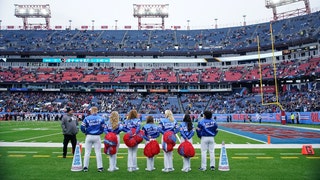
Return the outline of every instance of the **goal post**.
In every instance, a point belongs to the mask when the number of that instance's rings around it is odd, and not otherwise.
[[[273,75],[274,80],[275,92],[275,101],[273,102],[266,102],[264,101],[263,82],[263,77],[261,64],[260,51],[260,43],[259,36],[257,36],[258,54],[258,58],[259,72],[260,76],[259,77],[260,81],[260,85],[261,101],[262,105],[276,105],[282,110],[284,109],[279,101],[278,83],[277,78],[277,70],[274,53],[274,43],[273,32],[272,23],[270,23],[270,34],[271,38],[272,54]]]

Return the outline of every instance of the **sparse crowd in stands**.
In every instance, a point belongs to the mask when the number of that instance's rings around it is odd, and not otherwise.
[[[37,30],[29,31],[24,31],[2,30],[0,37],[0,51],[37,52],[60,52],[64,51],[71,52],[144,52],[150,51],[157,52],[176,52],[209,51],[230,50],[228,51],[257,47],[257,36],[259,36],[259,42],[263,45],[268,46],[271,44],[270,39],[270,22],[264,23],[226,28],[210,29],[182,30],[177,31],[173,30],[79,30],[53,30],[41,31]],[[320,25],[318,19],[320,11],[309,14],[272,22],[273,28],[273,32],[275,44],[282,44],[294,42],[298,42],[305,39],[317,37],[318,33],[317,29]]]
[[[165,68],[152,69],[150,73],[143,69],[130,68],[116,69],[113,67],[106,68],[98,67],[91,69],[77,67],[73,68],[55,68],[7,67],[0,67],[0,82],[51,82],[56,83],[79,82],[85,83],[90,82],[101,82],[108,83],[112,82],[123,83],[130,82],[128,83],[143,82],[148,83],[171,82],[183,83],[226,82],[235,82],[244,81],[259,80],[260,74],[258,65],[254,64],[254,65],[233,66],[220,68],[215,67],[200,69],[184,69],[174,70],[171,68]],[[301,60],[289,60],[277,63],[277,77],[286,79],[287,78],[309,76],[320,76],[320,57],[312,57]],[[261,68],[264,79],[274,79],[274,72],[273,65],[269,64],[263,64]]]
[[[64,112],[66,107],[70,107],[74,109],[75,113],[84,114],[88,112],[90,107],[95,106],[99,107],[99,112],[104,113],[109,113],[114,110],[118,110],[119,112],[124,114],[128,112],[132,109],[137,109],[140,114],[159,114],[163,113],[165,109],[171,109],[174,113],[181,114],[187,111],[193,114],[200,114],[204,109],[212,111],[214,113],[272,113],[281,111],[277,105],[261,105],[261,95],[249,93],[241,96],[237,93],[223,94],[216,93],[212,94],[208,93],[192,93],[172,94],[168,93],[164,94],[151,93],[146,95],[139,93],[82,93],[78,92],[74,93],[62,92],[0,92],[0,113],[3,119],[9,118],[14,119],[20,118],[34,120],[40,119],[51,120],[57,120]],[[291,112],[299,111],[304,112],[320,111],[320,93],[319,89],[307,90],[302,89],[300,90],[293,90],[285,92],[281,92],[279,98],[281,104],[286,111]],[[275,99],[274,95],[269,94],[265,96],[267,102]],[[41,115],[31,114],[35,112]]]

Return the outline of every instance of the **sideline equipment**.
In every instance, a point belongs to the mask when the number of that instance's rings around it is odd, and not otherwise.
[[[219,166],[218,170],[223,171],[228,171],[230,170],[228,160],[226,149],[224,141],[223,140],[220,153]]]
[[[76,146],[73,158],[71,169],[71,171],[82,171],[82,161],[80,148],[79,141]]]

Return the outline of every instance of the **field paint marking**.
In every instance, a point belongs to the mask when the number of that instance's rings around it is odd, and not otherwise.
[[[0,133],[0,134],[13,133],[19,132],[17,131],[3,131],[1,132]]]
[[[298,155],[301,155],[301,153],[280,153],[280,155],[296,155],[294,156]]]
[[[307,156],[306,158],[311,159],[320,159],[320,157],[311,157]]]
[[[264,141],[263,141],[256,139],[246,136],[231,132],[230,132],[226,130],[220,129],[218,130],[223,131],[234,135],[243,137],[249,139],[256,141],[261,142],[266,144],[268,142]]]
[[[34,155],[31,157],[38,158],[49,158],[51,156],[49,155]]]
[[[179,136],[177,135],[179,134],[176,134],[177,140],[178,138],[179,143],[181,143],[181,140]]]
[[[230,157],[233,159],[248,159],[250,157]]]
[[[256,159],[273,159],[275,157],[256,157]]]
[[[282,159],[297,159],[300,158],[295,156],[291,157],[285,156],[283,157],[279,157]]]
[[[58,133],[57,133],[46,135],[34,137],[30,138],[22,139],[15,141],[16,142],[26,141],[29,140],[41,138],[51,136],[57,135],[62,133],[60,132]]]
[[[39,152],[33,151],[8,151],[9,154],[15,154],[19,153],[26,154],[36,154]]]
[[[15,155],[11,154],[7,156],[10,157],[25,157],[27,155],[19,154],[21,155],[17,154]]]
[[[258,155],[262,155],[262,156],[267,154],[263,153],[235,153],[235,155],[243,156],[247,155],[251,155],[255,156]]]

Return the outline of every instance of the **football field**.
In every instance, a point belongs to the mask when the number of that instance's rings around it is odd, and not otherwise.
[[[119,171],[111,172],[106,171],[109,164],[109,160],[107,155],[103,154],[104,172],[98,173],[96,169],[96,163],[94,151],[91,152],[89,172],[71,172],[72,158],[72,154],[68,153],[67,158],[62,159],[62,144],[63,136],[61,132],[60,122],[52,122],[34,121],[26,122],[0,121],[0,179],[117,179],[163,179],[167,178],[174,179],[180,178],[187,179],[193,179],[197,178],[202,179],[318,179],[320,175],[319,169],[320,165],[320,144],[319,140],[320,128],[316,126],[309,127],[285,126],[270,124],[243,124],[237,123],[223,124],[219,124],[219,132],[215,139],[215,149],[216,170],[212,171],[208,170],[203,172],[198,170],[200,166],[200,151],[199,138],[195,135],[193,138],[193,142],[196,149],[196,155],[191,160],[191,165],[192,171],[186,173],[181,171],[182,165],[182,157],[177,153],[178,141],[174,151],[174,165],[175,171],[169,173],[165,173],[160,170],[163,168],[163,155],[162,151],[155,158],[155,164],[156,170],[151,172],[145,171],[146,163],[146,158],[143,154],[144,142],[139,145],[138,156],[138,165],[141,170],[134,172],[127,172],[127,150],[121,138],[121,143],[118,155],[118,163]],[[226,146],[230,170],[225,172],[218,170],[221,145],[222,141],[226,142]],[[303,145],[312,145],[315,155],[305,155],[301,154]],[[84,143],[85,137],[83,133],[79,132],[77,136],[79,142]],[[71,146],[69,143],[69,152],[71,151]]]

